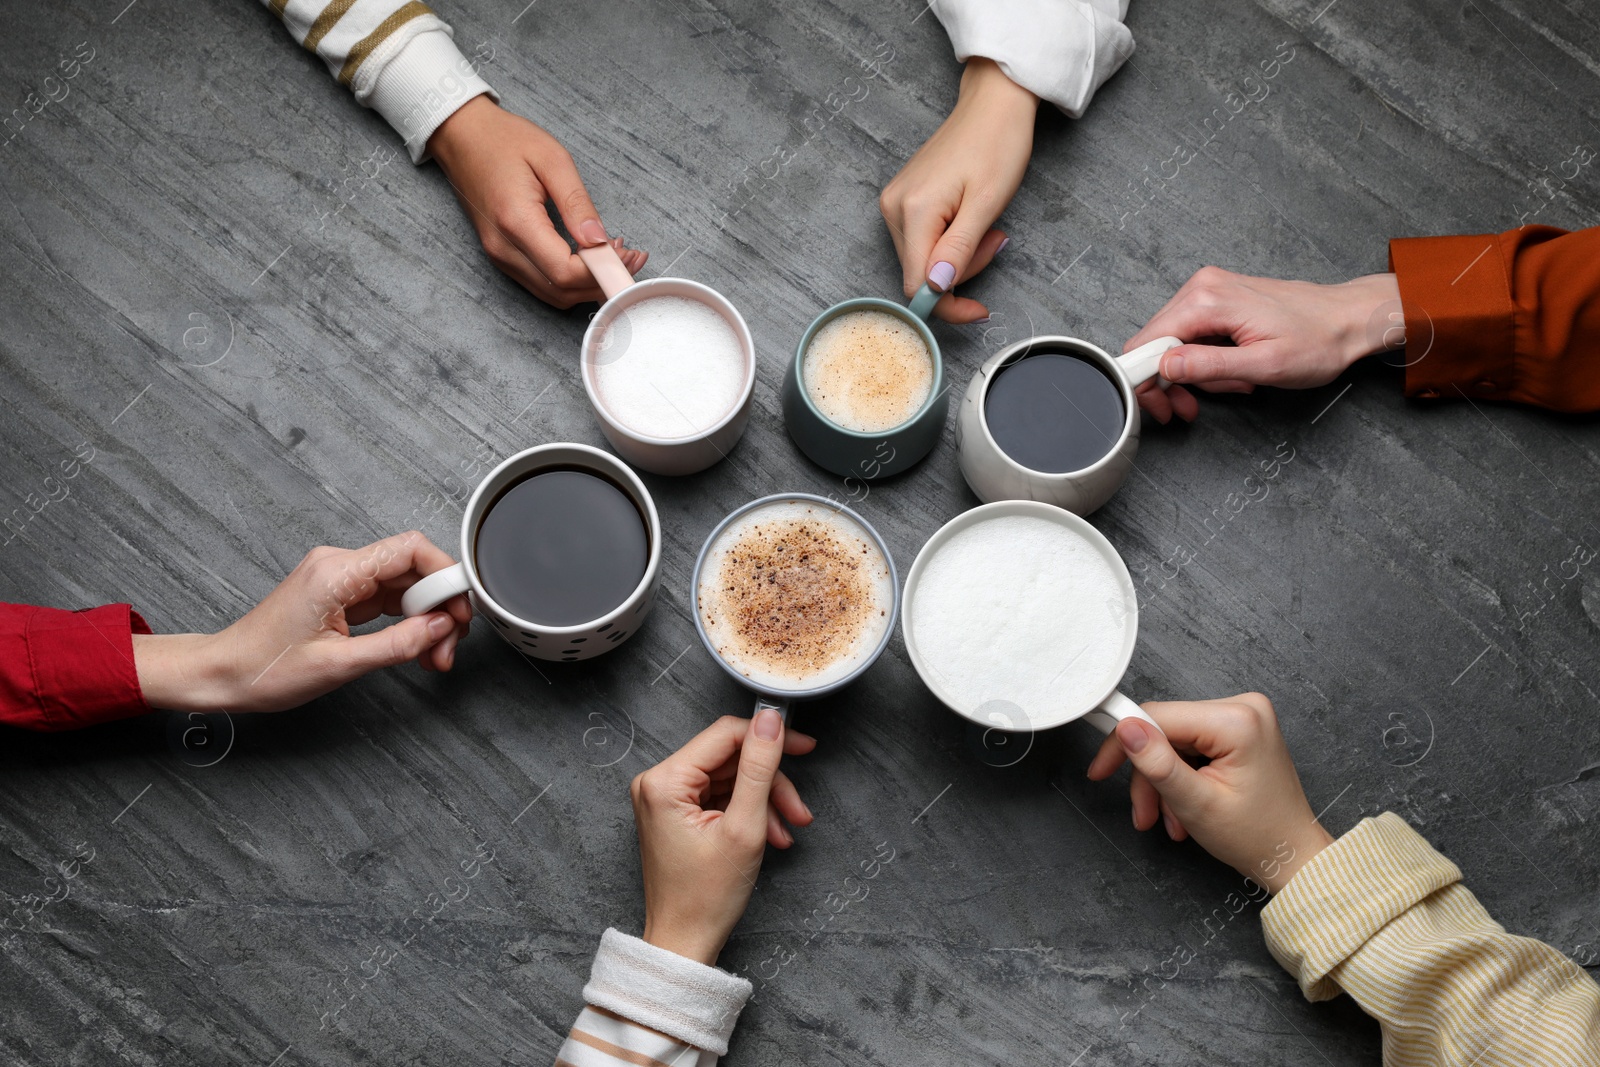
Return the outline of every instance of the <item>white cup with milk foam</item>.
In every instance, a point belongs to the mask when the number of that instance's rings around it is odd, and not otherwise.
[[[754,341],[738,310],[716,290],[683,278],[656,278],[636,283],[611,244],[577,250],[608,298],[587,328],[582,345],[582,375],[585,389],[608,441],[633,466],[656,474],[680,475],[698,472],[725,458],[743,434],[749,418],[755,375]]]
[[[1138,616],[1135,590],[1123,561],[1108,540],[1082,518],[1046,502],[1007,500],[979,506],[946,523],[926,542],[909,571],[903,596],[902,629],[910,659],[929,689],[952,710],[987,729],[1020,732],[1048,729],[1081,718],[1109,734],[1121,719],[1136,718],[1160,729],[1138,705],[1118,691],[1136,645]]]

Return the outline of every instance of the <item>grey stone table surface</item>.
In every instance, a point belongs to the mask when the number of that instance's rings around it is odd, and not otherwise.
[[[774,489],[840,492],[784,435],[777,396],[784,359],[816,310],[851,295],[898,293],[899,274],[875,196],[948,108],[960,74],[940,26],[917,0],[451,1],[440,9],[509,107],[544,124],[572,150],[608,224],[654,254],[649,268],[706,281],[743,308],[760,350],[754,419],[731,459],[696,477],[647,479],[665,523],[663,596],[645,630],[604,659],[534,667],[479,626],[448,676],[389,670],[295,712],[214,722],[185,742],[185,720],[160,714],[71,735],[0,737],[0,888],[9,910],[52,889],[58,863],[80,857],[66,894],[0,947],[1,1061],[22,1064],[550,1063],[575,1013],[599,932],[643,919],[627,781],[745,698],[698,646],[684,606],[694,553],[716,520]],[[416,525],[452,552],[473,465],[549,440],[604,443],[583,396],[576,351],[591,308],[552,312],[491,268],[436,168],[386,160],[397,139],[246,0],[77,0],[45,6],[7,2],[0,42],[5,138],[0,154],[0,508],[21,526],[0,550],[0,599],[74,607],[128,599],[161,631],[214,630],[246,611],[314,544],[357,545]],[[1600,936],[1599,576],[1566,563],[1600,544],[1600,428],[1592,421],[1491,404],[1406,402],[1397,369],[1374,359],[1321,390],[1208,400],[1196,425],[1147,428],[1136,475],[1092,521],[1123,551],[1139,585],[1143,628],[1127,689],[1139,699],[1219,696],[1256,688],[1274,696],[1311,801],[1336,833],[1381,810],[1398,811],[1453,859],[1497,919],[1593,965]],[[791,769],[818,819],[789,854],[772,855],[723,963],[762,982],[734,1037],[729,1063],[1378,1063],[1379,1030],[1347,1000],[1309,1005],[1264,949],[1255,910],[1225,905],[1242,882],[1196,848],[1131,828],[1124,782],[1086,782],[1094,731],[1071,726],[1003,750],[984,745],[919,684],[899,637],[863,681],[800,712],[821,747]],[[962,384],[987,353],[1033,332],[1069,332],[1115,349],[1200,265],[1332,282],[1384,268],[1387,237],[1592,223],[1600,210],[1599,133],[1600,14],[1592,3],[1521,0],[1135,0],[1128,18],[1139,48],[1081,121],[1042,117],[1031,173],[1003,221],[1015,243],[970,289],[996,311],[989,327],[939,328],[949,371]],[[948,432],[927,461],[860,502],[905,568],[933,529],[972,505]],[[881,846],[895,851],[865,898],[824,922],[825,902]],[[90,456],[64,498],[34,512],[45,478],[73,456]],[[1238,503],[1267,469],[1267,498]]]

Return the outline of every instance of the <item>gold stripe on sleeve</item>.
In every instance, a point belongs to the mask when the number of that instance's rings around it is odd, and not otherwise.
[[[339,75],[339,83],[349,86],[358,69],[368,56],[402,26],[413,19],[433,13],[427,5],[417,0],[411,0],[388,17],[370,34],[351,48]]]
[[[319,44],[356,2],[356,0],[332,0],[323,9],[312,24],[301,45],[309,51],[315,52]]]
[[[581,1030],[576,1027],[569,1033],[569,1040],[585,1045],[620,1061],[640,1067],[669,1067],[669,1065],[647,1055],[624,1048]]]
[[[286,8],[289,0],[270,0],[269,8],[272,14],[282,20]]]

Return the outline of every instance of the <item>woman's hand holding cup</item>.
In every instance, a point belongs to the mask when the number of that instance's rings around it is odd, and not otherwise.
[[[784,823],[806,826],[814,820],[789,778],[778,769],[782,756],[807,754],[817,745],[813,737],[787,730],[778,712],[764,708],[751,720],[726,715],[665,760],[634,778],[631,789],[640,847],[646,903],[644,941],[711,966],[745,910],[761,867],[766,844],[786,849],[794,840]]]
[[[352,636],[350,628],[386,615],[399,615],[402,594],[423,577],[452,566],[456,562],[419,532],[411,531],[356,549],[316,547],[252,610],[218,634],[133,635],[134,658],[143,695],[152,707],[181,711],[278,711],[297,707],[375,669],[415,661],[425,670],[449,671],[457,644],[466,633],[473,613],[464,595],[451,598],[429,613],[401,621],[374,633]]]
[[[1191,836],[1213,856],[1276,893],[1302,866],[1333,841],[1312,813],[1268,698],[1251,693],[1225,699],[1190,702],[1154,702],[1143,705],[1166,736],[1135,720],[1123,720],[1106,740],[1087,771],[1092,781],[1108,778],[1128,759],[1134,766],[1131,791],[1134,825],[1143,831],[1152,827],[1160,816],[1174,841]],[[1188,760],[1198,757],[1210,761],[1196,767]]]

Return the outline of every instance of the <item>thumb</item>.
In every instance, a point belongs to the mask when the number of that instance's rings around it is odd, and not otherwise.
[[[563,151],[539,162],[537,174],[547,193],[556,206],[566,229],[580,247],[592,247],[607,243],[609,238],[576,168],[569,154]]]
[[[1203,802],[1206,784],[1203,778],[1181,758],[1161,731],[1138,719],[1125,719],[1118,723],[1115,733],[1130,761],[1144,776],[1168,804],[1181,821]]]
[[[973,199],[969,197],[964,200],[955,218],[935,244],[929,256],[926,279],[931,288],[941,293],[950,291],[959,279],[964,279],[983,239],[989,232],[994,219],[973,206]],[[997,247],[1003,237],[992,243]]]
[[[784,724],[779,713],[770,707],[759,710],[751,721],[742,744],[736,780],[726,811],[726,817],[741,834],[741,840],[762,841],[766,838],[769,795],[777,774],[783,751]]]
[[[380,668],[402,664],[415,659],[453,631],[456,623],[446,611],[436,611],[428,614],[406,619],[379,631],[338,641],[333,651],[333,669],[345,682]]]
[[[1229,381],[1254,382],[1260,379],[1252,365],[1251,355],[1246,348],[1184,344],[1168,350],[1162,357],[1160,374],[1170,383],[1199,384],[1217,381]]]

